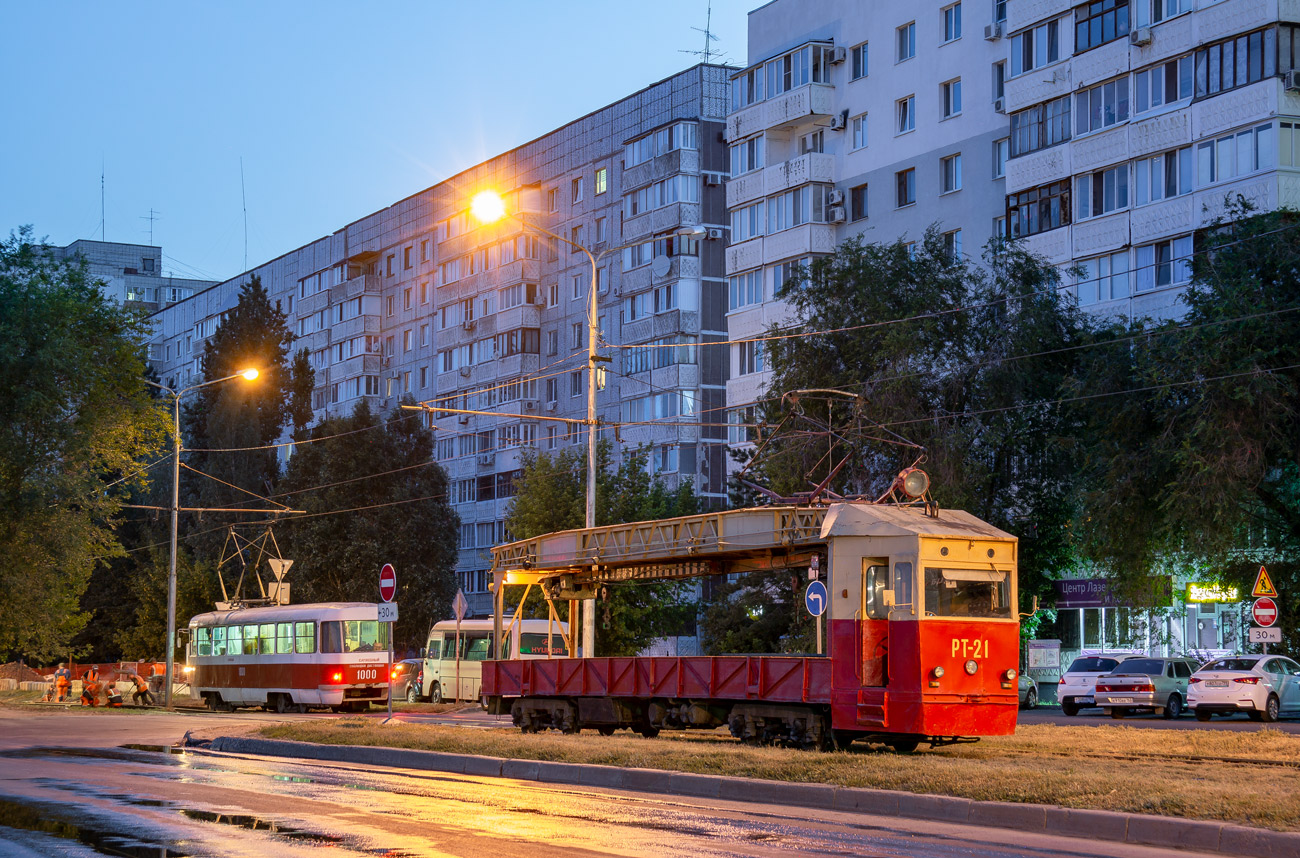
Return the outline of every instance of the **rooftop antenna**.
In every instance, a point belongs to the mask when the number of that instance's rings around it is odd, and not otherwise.
[[[101,240],[107,243],[106,230],[105,199],[105,171],[104,160],[101,158]]]
[[[244,179],[244,171],[242,155],[240,157],[241,179],[241,199],[243,207],[244,233],[244,261],[243,270],[248,271],[248,241],[246,197]]]
[[[149,221],[149,228],[150,246],[153,246],[154,239],[153,236],[153,224],[159,217],[157,212],[151,208],[147,216],[140,216],[140,219],[145,219]]]
[[[711,0],[710,0],[707,7],[706,28],[690,27],[695,31],[704,34],[704,45],[703,50],[697,51],[682,49],[678,51],[699,57],[701,61],[706,64],[713,62],[721,62],[725,60],[725,55],[722,51],[714,49],[713,44],[721,39],[711,31]]]

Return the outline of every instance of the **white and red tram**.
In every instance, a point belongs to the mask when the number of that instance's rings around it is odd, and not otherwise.
[[[238,706],[261,706],[281,712],[328,706],[338,711],[367,709],[370,703],[386,704],[389,691],[388,674],[389,624],[378,622],[375,603],[322,603],[216,611],[197,615],[189,621],[188,661],[192,699],[203,700],[210,709],[227,711]]]

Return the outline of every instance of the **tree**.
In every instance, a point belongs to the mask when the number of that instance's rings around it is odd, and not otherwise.
[[[598,604],[597,656],[634,655],[658,638],[685,633],[693,621],[695,609],[687,582],[660,581],[606,585]],[[562,530],[581,528],[585,522],[586,454],[574,448],[549,456],[530,450],[523,451],[521,472],[515,481],[516,494],[507,513],[506,526],[513,539],[524,539]],[[698,504],[690,485],[685,483],[670,491],[658,475],[649,475],[645,450],[628,451],[618,470],[610,469],[608,442],[598,445],[596,517],[597,526],[694,514]],[[526,615],[546,617],[547,613],[541,594],[533,594],[525,606]]]
[[[126,490],[144,479],[139,465],[164,450],[168,419],[142,385],[147,326],[141,315],[111,303],[89,276],[84,261],[57,261],[25,226],[0,244],[0,354],[0,399],[4,404],[0,428],[0,652],[21,654],[40,661],[65,653],[72,639],[88,619],[78,605],[95,565],[123,550],[112,530]]]
[[[320,439],[298,446],[282,481],[281,500],[305,512],[276,524],[276,537],[286,557],[296,561],[288,576],[295,602],[334,601],[378,601],[378,575],[383,563],[392,563],[397,571],[400,611],[395,636],[398,642],[419,647],[433,622],[449,616],[456,585],[454,570],[458,544],[459,519],[449,503],[446,471],[433,460],[433,434],[421,426],[418,413],[398,410],[384,421],[362,401],[348,418],[327,418],[311,430],[309,439]]]

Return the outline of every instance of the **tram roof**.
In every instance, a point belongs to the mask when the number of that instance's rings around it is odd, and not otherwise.
[[[830,505],[821,527],[821,537],[826,538],[833,536],[924,536],[1016,540],[1013,535],[989,524],[961,509],[939,509],[936,516],[926,514],[923,507],[864,503],[839,503]]]
[[[263,623],[301,621],[308,618],[329,620],[348,619],[361,620],[377,618],[377,605],[373,603],[341,602],[328,602],[275,606],[238,608],[222,611],[214,611],[196,615],[189,622],[189,626],[247,623]]]

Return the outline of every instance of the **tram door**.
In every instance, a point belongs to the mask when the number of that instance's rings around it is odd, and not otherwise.
[[[860,674],[863,686],[882,687],[888,683],[889,608],[884,602],[883,592],[890,587],[888,558],[862,558],[862,634],[859,655]]]

